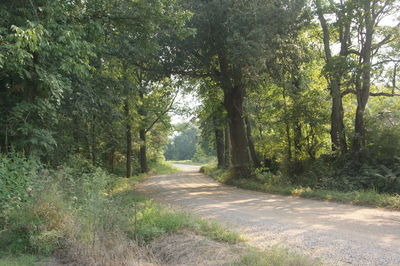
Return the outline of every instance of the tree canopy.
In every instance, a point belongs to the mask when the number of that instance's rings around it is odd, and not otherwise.
[[[336,186],[342,189],[348,185],[358,189],[375,188],[390,191],[399,189],[398,163],[400,138],[399,101],[399,10],[399,0],[348,0],[344,1],[304,0],[273,1],[269,0],[211,0],[207,1],[175,0],[130,1],[112,0],[63,1],[59,0],[5,0],[0,5],[0,147],[2,153],[22,152],[25,156],[34,155],[52,166],[57,166],[75,154],[80,154],[95,164],[116,172],[124,165],[126,176],[149,170],[149,163],[165,156],[169,159],[190,159],[196,154],[216,154],[219,168],[228,168],[232,179],[255,177],[258,172],[281,172],[290,182],[316,186]],[[183,89],[196,94],[200,104],[194,111],[197,117],[191,127],[181,127],[181,133],[169,138],[175,128],[170,121]],[[329,178],[324,178],[318,169],[327,169],[332,172]]]

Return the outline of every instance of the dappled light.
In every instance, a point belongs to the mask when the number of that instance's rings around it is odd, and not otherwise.
[[[289,265],[400,265],[400,0],[67,0],[0,0],[0,265],[141,265],[225,265],[266,266]]]
[[[139,186],[139,190],[144,192],[159,200],[206,217],[215,219],[228,224],[245,235],[252,244],[262,247],[278,245],[300,251],[304,253],[323,258],[326,263],[333,264],[338,261],[359,264],[397,264],[400,260],[399,253],[400,233],[398,229],[400,225],[400,213],[376,209],[303,199],[296,197],[288,197],[245,190],[223,185],[201,174],[194,172],[183,172],[167,176],[155,176]],[[374,239],[379,239],[378,243]],[[368,252],[367,256],[364,252]]]

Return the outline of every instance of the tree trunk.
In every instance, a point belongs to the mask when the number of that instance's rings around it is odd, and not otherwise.
[[[231,147],[230,142],[229,129],[229,125],[227,125],[225,126],[224,135],[224,149],[225,147],[224,156],[225,159],[224,164],[224,168],[229,169],[231,165],[231,151],[230,153]]]
[[[223,168],[225,164],[225,155],[224,134],[223,130],[215,126],[215,139],[216,143],[217,159],[218,168]]]
[[[91,152],[92,164],[95,165],[96,163],[97,158],[96,149],[96,142],[95,125],[95,119],[93,116],[91,126]]]
[[[146,131],[143,129],[142,128],[139,132],[140,139],[141,143],[140,142],[139,158],[141,173],[145,173],[148,171],[147,154],[147,150],[146,135]]]
[[[259,168],[261,167],[261,163],[259,159],[255,150],[254,144],[252,136],[252,130],[250,122],[247,116],[245,114],[244,118],[246,129],[247,138],[248,142],[250,155],[253,162],[253,164],[255,168]]]
[[[129,178],[132,176],[132,132],[130,120],[130,116],[129,103],[128,99],[126,99],[125,104],[126,125],[126,177]]]
[[[327,77],[330,84],[329,88],[331,93],[332,100],[331,111],[331,129],[330,131],[332,147],[332,151],[338,151],[342,154],[347,153],[347,144],[345,134],[343,118],[344,116],[341,92],[340,89],[340,83],[344,72],[333,66],[332,55],[330,45],[330,32],[328,24],[324,16],[321,0],[315,0],[316,10],[323,34],[323,41],[326,65],[334,69]],[[344,17],[341,17],[340,40],[341,45],[340,54],[343,57],[347,57],[347,52],[349,44],[350,34],[350,21],[345,21]]]
[[[230,88],[224,88],[224,104],[227,111],[229,126],[229,131],[231,143],[231,162],[232,178],[249,178],[251,173],[250,168],[250,160],[248,150],[248,145],[245,127],[243,119],[243,112],[244,90],[243,86],[233,86]]]
[[[115,148],[113,147],[110,152],[110,161],[111,173],[114,173],[115,167]]]
[[[285,130],[287,142],[287,158],[290,163],[292,159],[292,148],[290,132],[290,126],[288,122],[289,121],[285,121],[286,125]]]
[[[369,98],[371,77],[371,66],[372,44],[373,35],[375,22],[372,18],[371,10],[370,1],[365,1],[364,5],[364,9],[365,15],[364,14],[365,26],[365,40],[361,48],[361,76],[362,80],[358,82],[358,86],[356,86],[357,101],[357,105],[355,123],[355,133],[353,141],[353,151],[358,152],[365,147],[366,141],[365,127],[364,120],[364,114],[367,103]]]
[[[343,123],[344,118],[344,114],[343,107],[342,98],[339,87],[336,80],[333,80],[330,88],[332,100],[331,111],[331,129],[330,133],[332,146],[332,151],[339,151],[339,153],[343,154],[347,152],[347,143],[345,134],[344,121]]]
[[[284,101],[284,114],[285,130],[287,142],[287,159],[290,163],[292,159],[292,147],[290,131],[289,115],[288,110],[286,96],[286,88],[283,88],[282,94]]]

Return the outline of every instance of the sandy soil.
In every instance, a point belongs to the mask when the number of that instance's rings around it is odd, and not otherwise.
[[[400,212],[311,200],[294,197],[288,197],[246,190],[222,185],[202,174],[198,173],[199,166],[175,165],[183,171],[175,174],[154,176],[139,185],[138,189],[144,193],[164,203],[193,212],[203,217],[216,219],[228,225],[248,238],[250,244],[261,247],[278,245],[319,258],[328,265],[400,265]]]

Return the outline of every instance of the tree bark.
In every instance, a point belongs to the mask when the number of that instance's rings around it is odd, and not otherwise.
[[[224,149],[225,147],[224,153],[224,157],[225,159],[224,164],[224,168],[229,169],[231,165],[231,151],[230,153],[231,147],[230,142],[229,129],[229,125],[226,125],[224,131]]]
[[[251,165],[248,150],[248,145],[245,127],[243,117],[243,106],[245,94],[245,88],[243,82],[243,76],[240,69],[235,67],[234,65],[230,65],[223,50],[218,53],[218,57],[220,69],[219,80],[224,93],[224,105],[227,112],[231,150],[230,148],[231,156],[231,164],[230,169],[231,177],[236,179],[243,178],[247,178],[251,177]]]
[[[292,159],[292,146],[290,130],[289,116],[287,104],[286,95],[286,88],[283,88],[282,94],[284,101],[284,114],[285,130],[287,142],[287,159],[290,163]]]
[[[252,136],[252,128],[249,120],[247,116],[245,114],[244,118],[246,129],[246,131],[248,143],[250,155],[253,162],[253,164],[255,168],[259,168],[261,167],[261,163],[259,159],[255,150],[254,144]]]
[[[218,168],[223,168],[225,163],[225,156],[224,137],[223,130],[215,126],[215,130],[214,128],[215,133],[215,137],[217,156],[217,164]]]
[[[139,133],[140,141],[139,158],[141,173],[146,173],[149,169],[148,170],[147,155],[147,148],[146,137],[146,133],[145,129],[140,129]]]
[[[293,129],[293,141],[295,152],[295,159],[297,160],[300,156],[302,152],[303,148],[302,141],[302,126],[300,122],[296,117],[294,122]]]
[[[130,120],[130,115],[129,102],[127,98],[125,101],[125,105],[126,125],[126,177],[129,178],[132,176],[132,130]]]
[[[231,86],[233,87],[224,89],[224,104],[228,115],[229,131],[231,143],[231,172],[233,178],[249,178],[251,173],[250,168],[250,160],[248,150],[248,144],[245,127],[243,119],[243,112],[244,90],[243,86]]]
[[[114,173],[115,167],[115,148],[113,147],[110,152],[110,159],[111,173]]]
[[[332,101],[331,108],[331,128],[330,132],[332,147],[332,151],[339,151],[339,153],[343,154],[347,152],[347,144],[344,125],[344,113],[343,106],[342,97],[340,92],[339,81],[335,80],[331,80],[331,84],[330,88]]]

